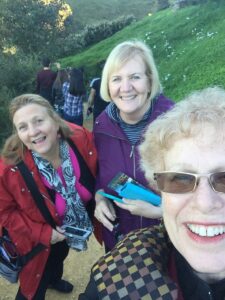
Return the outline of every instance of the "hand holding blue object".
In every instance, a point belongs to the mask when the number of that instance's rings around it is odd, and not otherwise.
[[[129,183],[126,183],[119,193],[119,197],[120,196],[124,198],[136,200],[138,199],[141,200],[148,202],[156,206],[159,206],[161,203],[161,197],[158,195],[149,190],[144,187],[137,185],[131,182],[127,182]]]
[[[97,192],[97,193],[107,198],[120,203],[123,203],[122,199],[113,195],[106,193],[100,190]]]
[[[161,202],[161,197],[143,186],[130,177],[123,173],[118,173],[111,181],[108,185],[108,187],[117,192],[120,197],[129,199],[133,200],[137,200],[137,199],[145,201],[150,203],[156,206],[160,206]]]

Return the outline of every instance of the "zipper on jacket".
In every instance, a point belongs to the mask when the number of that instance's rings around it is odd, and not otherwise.
[[[132,158],[134,155],[134,147],[136,146],[132,145],[131,146],[130,158]]]
[[[209,300],[213,300],[212,294],[211,291],[208,292]]]
[[[133,161],[133,179],[137,180],[136,179],[136,165],[135,152],[134,154],[135,150],[135,145],[131,145],[131,149],[130,156],[129,156]]]
[[[136,179],[136,159],[134,154],[135,146],[136,145],[131,145],[131,147],[130,158],[133,159],[133,179],[137,180]],[[140,216],[140,228],[143,228],[143,223],[142,225],[143,218],[144,217]]]

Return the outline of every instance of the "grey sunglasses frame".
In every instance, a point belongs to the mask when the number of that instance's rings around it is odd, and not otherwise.
[[[225,188],[224,187],[224,192],[216,190],[214,186],[215,184],[213,179],[211,178],[215,175],[220,174],[224,174],[224,178],[225,176],[225,171],[209,173],[200,173],[198,174],[185,172],[169,171],[163,171],[161,172],[157,172],[152,175],[154,175],[154,179],[156,182],[158,187],[161,192],[177,194],[183,194],[195,191],[199,183],[200,178],[202,177],[206,177],[208,180],[209,184],[214,192],[225,193]],[[187,191],[183,192],[171,192],[165,191],[159,187],[157,180],[157,177],[164,174],[173,174],[188,175],[193,176],[193,177],[195,180],[193,188]],[[224,185],[225,187],[225,184]]]

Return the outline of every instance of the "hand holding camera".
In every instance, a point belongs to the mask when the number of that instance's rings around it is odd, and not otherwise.
[[[57,226],[56,229],[52,229],[51,244],[55,244],[64,240],[65,239],[64,230],[61,228]]]
[[[78,251],[83,251],[87,249],[87,241],[92,232],[92,230],[84,228],[80,228],[74,225],[64,225],[61,227],[64,231],[64,236],[66,237],[67,243],[72,249],[74,249]]]

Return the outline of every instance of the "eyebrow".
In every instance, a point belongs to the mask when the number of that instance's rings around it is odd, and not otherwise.
[[[141,75],[146,73],[140,72],[135,72],[130,74],[127,76],[137,75]],[[120,74],[116,75],[111,75],[111,77],[120,77],[123,75],[118,75]]]
[[[185,165],[177,164],[179,165],[175,165],[171,168],[170,166],[170,169],[173,169],[169,171],[173,172],[177,172],[197,174],[199,173],[198,170],[190,165],[187,165],[183,164]],[[225,165],[224,167],[218,166],[216,166],[216,167],[207,171],[206,173],[211,173],[224,172],[225,169]]]
[[[45,116],[37,115],[35,116],[30,120],[29,121],[33,122],[40,118],[43,118]],[[27,123],[27,119],[26,121],[22,121],[17,124],[18,125],[22,124],[26,124]]]

